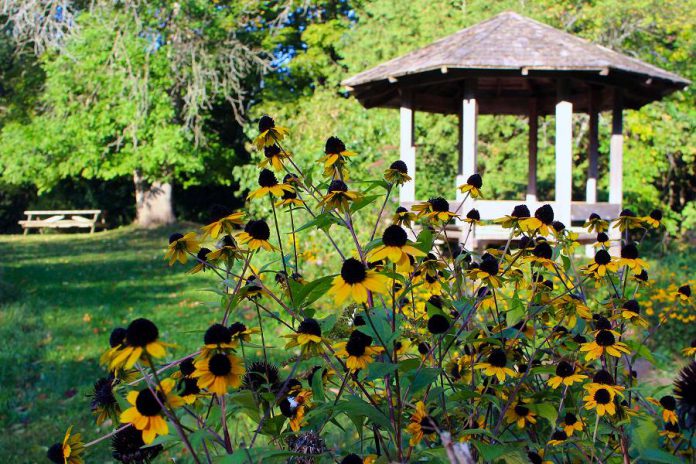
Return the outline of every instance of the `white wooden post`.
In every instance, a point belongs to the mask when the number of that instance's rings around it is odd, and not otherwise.
[[[460,115],[460,143],[459,174],[456,180],[457,186],[465,183],[469,176],[477,172],[477,127],[478,105],[474,95],[475,91],[475,81],[466,80]],[[457,200],[461,201],[464,195],[457,189]],[[466,213],[466,209],[462,209]]]
[[[416,159],[414,141],[414,116],[412,94],[404,92],[401,97],[400,118],[400,159],[407,165],[408,173],[412,180],[401,186],[399,199],[401,203],[415,201],[416,171]]]
[[[573,109],[572,104],[568,99],[567,81],[561,79],[558,83],[558,97],[555,112],[556,135],[555,146],[556,169],[555,176],[555,200],[556,204],[555,213],[556,219],[564,223],[569,228],[571,224],[572,178],[572,115]]]
[[[537,203],[537,165],[538,143],[538,115],[536,98],[531,98],[529,104],[528,127],[529,132],[528,149],[528,182],[526,198],[527,203]]]
[[[612,133],[610,143],[609,178],[609,203],[621,205],[622,201],[623,154],[623,98],[620,90],[616,89],[614,93],[614,98],[612,116]],[[609,235],[612,245],[609,253],[617,257],[620,253],[620,243],[621,235],[618,229],[611,228]]]
[[[597,189],[598,167],[598,150],[599,146],[598,137],[598,121],[599,117],[598,108],[598,91],[595,87],[591,87],[589,98],[589,109],[588,154],[588,174],[586,186],[586,202],[592,204],[597,203]]]
[[[610,157],[609,168],[610,172],[609,193],[609,203],[622,205],[622,199],[623,153],[623,136],[622,132],[623,126],[623,104],[621,92],[617,90],[614,96],[614,100],[612,116],[612,133],[610,143]]]

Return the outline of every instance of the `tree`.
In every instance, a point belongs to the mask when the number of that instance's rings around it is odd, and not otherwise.
[[[394,111],[379,109],[365,110],[340,87],[342,79],[412,50],[506,10],[513,10],[667,69],[693,80],[696,72],[692,57],[696,41],[694,34],[695,2],[674,0],[647,0],[624,2],[615,0],[568,2],[546,0],[538,2],[498,1],[415,0],[409,1],[348,1],[348,11],[326,8],[327,14],[318,17],[298,34],[297,52],[284,64],[287,71],[267,77],[262,102],[255,111],[273,113],[285,124],[304,136],[291,147],[300,156],[318,157],[325,137],[338,134],[361,156],[355,159],[363,169],[384,169],[386,161],[398,158],[398,116]],[[694,142],[696,121],[692,107],[694,92],[692,88],[637,111],[629,111],[626,120],[625,202],[645,209],[661,205],[670,214],[672,227],[677,227],[677,213],[691,211],[696,221]],[[527,180],[526,139],[526,123],[523,118],[508,116],[484,116],[479,119],[479,169],[485,174],[487,195],[491,198],[523,199]],[[457,126],[454,117],[417,113],[415,122],[420,178],[441,178],[456,169]],[[545,118],[540,124],[538,179],[540,199],[552,196],[554,182],[553,143],[553,119]],[[574,193],[581,197],[584,191],[584,174],[586,166],[586,138],[576,137]],[[452,195],[455,175],[450,175],[451,182],[418,183],[417,196]],[[580,136],[586,132],[587,117],[577,115],[574,132]],[[600,172],[607,172],[608,144],[600,146]],[[608,140],[609,118],[601,118],[600,134],[604,141]],[[599,200],[607,197],[607,179],[600,179]],[[238,167],[235,174],[243,183],[248,177],[248,169]],[[287,93],[283,88],[297,88],[302,90]],[[346,2],[332,2],[346,7]]]
[[[267,65],[267,55],[259,44],[272,19],[285,12],[281,4],[266,7],[260,2],[231,2],[199,0],[180,2],[131,0],[124,2],[96,1],[85,7],[78,2],[5,2],[4,7],[18,44],[31,44],[40,57],[47,80],[37,113],[29,122],[13,122],[4,126],[0,143],[0,167],[4,181],[15,183],[30,181],[43,190],[49,189],[60,179],[73,176],[107,179],[128,175],[133,176],[138,224],[146,226],[172,222],[174,217],[171,199],[171,183],[176,180],[191,183],[203,178],[220,177],[225,174],[210,172],[205,167],[225,159],[230,166],[238,155],[225,144],[225,135],[212,129],[211,114],[222,106],[234,115],[238,126],[250,103],[248,91],[258,85],[258,75]],[[39,21],[42,27],[32,27],[31,21]],[[35,31],[52,30],[47,36]]]

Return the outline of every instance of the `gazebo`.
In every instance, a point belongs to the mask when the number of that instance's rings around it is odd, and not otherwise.
[[[543,203],[537,198],[537,145],[539,116],[555,114],[555,199],[543,202],[552,205],[557,219],[570,227],[573,221],[584,221],[594,211],[604,218],[617,218],[622,203],[623,125],[623,109],[637,109],[689,85],[689,81],[677,75],[512,12],[504,12],[490,19],[450,35],[427,46],[369,69],[344,81],[345,85],[365,108],[383,107],[400,109],[400,157],[406,164],[413,181],[403,186],[400,193],[400,203],[407,208],[415,202],[416,154],[414,143],[414,112],[419,111],[459,115],[459,158],[456,185],[464,183],[469,176],[477,171],[477,118],[479,114],[503,114],[528,116],[528,153],[529,167],[526,203],[532,212]],[[586,194],[583,202],[572,198],[572,112],[583,112],[589,115]],[[611,111],[612,123],[609,160],[609,202],[597,202],[598,154],[598,114],[603,111]],[[475,206],[484,221],[508,214],[519,201],[468,200],[460,211],[464,213]],[[495,226],[483,226],[467,237],[473,247],[477,242],[503,240],[508,233]],[[456,208],[461,201],[450,200],[451,208]]]

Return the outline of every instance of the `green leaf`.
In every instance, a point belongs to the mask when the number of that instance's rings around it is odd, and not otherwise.
[[[528,405],[530,410],[546,420],[553,426],[556,424],[558,415],[557,410],[555,406],[549,403],[542,403],[540,404],[532,404]]]
[[[651,448],[643,450],[640,454],[639,461],[642,462],[652,462],[670,464],[681,464],[685,462],[683,460],[665,451],[659,449]]]
[[[394,372],[399,368],[398,364],[390,363],[376,362],[372,362],[368,367],[367,373],[364,378],[365,381],[369,381],[385,377],[385,376]]]
[[[325,400],[324,387],[322,375],[322,367],[313,374],[311,386],[313,394],[313,398],[315,402],[322,402]]]
[[[296,233],[308,229],[314,228],[318,228],[328,230],[332,224],[341,224],[341,221],[332,214],[328,212],[321,214],[317,215],[316,217],[296,229]]]
[[[413,397],[418,392],[424,388],[432,384],[439,375],[439,369],[433,368],[423,368],[419,371],[418,369],[407,372],[404,377],[410,384],[409,394]]]
[[[369,195],[363,197],[352,203],[350,209],[351,213],[354,213],[374,202],[378,198],[383,197],[383,195]]]
[[[478,442],[473,442],[474,445],[478,450],[484,462],[493,463],[503,462],[507,464],[525,464],[529,461],[521,449],[513,445],[499,444],[490,444]]]
[[[659,439],[658,428],[653,420],[639,417],[634,419],[631,424],[630,431],[631,443],[641,456],[644,451],[657,448]]]
[[[293,294],[293,301],[296,307],[300,307],[311,304],[325,294],[332,284],[333,276],[324,276],[303,285],[295,287],[291,286]],[[292,286],[293,284],[292,279],[290,281]]]
[[[354,396],[350,396],[336,404],[336,410],[344,413],[355,422],[356,419],[362,418],[366,418],[372,423],[378,425],[385,430],[393,432],[391,424],[388,418],[383,412],[360,398]]]

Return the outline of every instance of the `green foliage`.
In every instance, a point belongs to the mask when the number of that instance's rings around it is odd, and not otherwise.
[[[399,156],[398,114],[392,110],[377,109],[365,110],[339,86],[341,80],[503,11],[510,9],[675,72],[693,80],[696,76],[691,50],[696,46],[694,31],[694,1],[661,0],[582,2],[567,3],[550,0],[522,3],[514,1],[487,2],[483,1],[416,0],[409,2],[390,0],[377,2],[355,1],[350,15],[346,16],[324,4],[326,14],[315,16],[305,30],[292,36],[298,51],[285,65],[287,71],[267,76],[261,104],[257,105],[254,114],[272,113],[304,135],[293,148],[301,160],[317,159],[317,149],[330,134],[342,137],[349,147],[360,154],[359,170],[377,173]],[[683,232],[693,227],[689,213],[681,220],[680,213],[692,211],[696,188],[694,87],[637,111],[628,111],[625,126],[624,201],[641,209],[660,205],[666,212],[670,233]],[[523,199],[527,183],[527,152],[526,120],[508,116],[481,116],[479,120],[479,170],[486,175],[487,198]],[[453,198],[457,157],[457,126],[455,117],[416,113],[417,170],[420,179],[439,178],[443,182],[418,182],[416,196],[421,199],[436,195]],[[554,192],[554,129],[552,116],[540,120],[539,137],[538,190],[540,199],[552,199]],[[584,198],[587,164],[586,115],[576,115],[574,132],[577,136],[574,151],[573,196],[579,199]],[[608,162],[609,118],[600,117],[599,201],[608,199]],[[246,189],[252,186],[251,167],[235,168],[235,176]],[[289,93],[281,88],[296,89]]]

